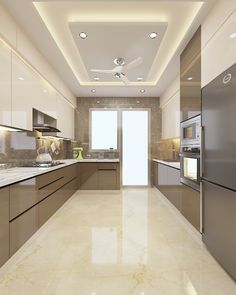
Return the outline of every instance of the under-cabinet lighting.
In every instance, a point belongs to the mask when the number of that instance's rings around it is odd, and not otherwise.
[[[38,139],[53,140],[62,140],[71,141],[69,140],[71,139],[57,136],[50,136],[44,135],[46,136],[42,136],[38,137]]]
[[[18,129],[6,126],[0,126],[0,131],[14,131],[18,132],[22,130]]]

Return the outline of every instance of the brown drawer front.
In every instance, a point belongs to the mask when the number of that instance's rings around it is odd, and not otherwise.
[[[51,183],[46,186],[45,186],[38,190],[39,201],[40,200],[42,200],[48,196],[52,194],[57,190],[61,188],[64,184],[65,183],[65,179],[66,178],[62,177],[57,180]]]
[[[0,189],[0,266],[4,264],[9,258],[9,187],[4,188]]]
[[[59,179],[63,177],[64,175],[64,169],[59,169],[48,173],[46,173],[37,177],[37,188],[39,189],[50,184],[50,183],[54,182]]]
[[[72,164],[74,165],[71,165],[67,167],[64,168],[64,181],[65,183],[69,182],[73,179],[78,176],[78,165],[76,164]]]
[[[36,189],[36,178],[31,178],[33,179],[26,180],[10,186],[10,220],[11,220],[34,205],[38,202],[38,192]]]
[[[117,170],[117,164],[109,163],[99,163],[98,166],[98,170]]]
[[[39,204],[39,226],[43,225],[60,207],[64,202],[65,197],[64,190],[62,189],[60,189],[41,202]]]
[[[12,256],[38,229],[38,206],[34,206],[34,207],[27,211],[23,214],[17,218],[10,222],[10,255]]]
[[[78,178],[74,179],[68,183],[63,187],[64,195],[64,201],[68,200],[74,193],[77,189],[77,182],[78,180],[76,179]]]

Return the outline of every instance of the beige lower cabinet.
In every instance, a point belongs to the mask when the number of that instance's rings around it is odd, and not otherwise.
[[[97,172],[97,163],[79,163],[80,179],[80,189],[83,190],[96,190],[97,188],[98,175]]]
[[[85,190],[115,190],[120,189],[120,164],[118,163],[79,163],[80,185],[80,189]]]
[[[153,166],[154,172],[154,176],[153,183],[169,201],[173,204],[192,225],[198,230],[200,230],[200,193],[197,191],[187,186],[180,183],[180,170],[171,167],[163,164],[154,162]]]
[[[38,229],[38,205],[36,205],[15,219],[10,222],[10,255],[12,256]]]
[[[0,266],[4,264],[9,258],[9,187],[4,188],[0,189]]]

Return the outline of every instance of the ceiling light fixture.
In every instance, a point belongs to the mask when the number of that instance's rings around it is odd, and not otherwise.
[[[232,39],[236,38],[236,32],[235,32],[231,34],[230,37]]]
[[[17,79],[21,81],[25,80],[24,79],[23,77],[18,77]]]
[[[145,93],[145,89],[141,89],[140,91],[141,93]]]
[[[190,81],[194,78],[192,77],[188,77],[187,80]]]
[[[96,81],[99,81],[100,80],[99,77],[94,77],[95,82]]]
[[[151,32],[149,35],[149,36],[151,39],[155,39],[157,37],[157,33],[155,32]]]
[[[144,79],[142,77],[138,77],[137,80],[138,81],[142,81]]]
[[[87,34],[84,32],[82,32],[79,34],[80,38],[85,39],[87,38]]]
[[[92,93],[96,93],[96,90],[94,89],[91,90]]]

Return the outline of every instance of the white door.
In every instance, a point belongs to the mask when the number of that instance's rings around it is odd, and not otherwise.
[[[141,186],[148,185],[148,132],[148,110],[132,110],[130,111],[123,111],[122,114],[122,184],[126,186]]]

